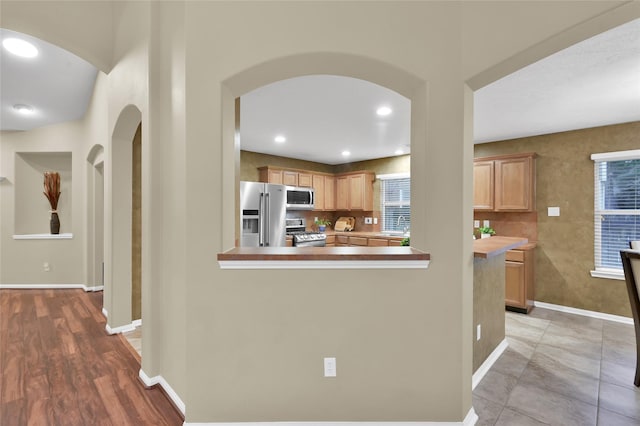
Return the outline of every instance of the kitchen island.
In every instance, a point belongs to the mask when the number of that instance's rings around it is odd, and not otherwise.
[[[492,364],[506,347],[505,334],[505,253],[509,250],[524,246],[529,243],[526,238],[495,236],[474,241],[474,277],[473,290],[474,296],[473,311],[473,366],[472,371],[477,372],[490,357],[488,364]],[[474,383],[480,379],[483,373],[478,378],[474,375]],[[480,338],[478,341],[478,326],[480,326]]]

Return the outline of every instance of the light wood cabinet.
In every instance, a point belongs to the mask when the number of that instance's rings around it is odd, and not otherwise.
[[[312,174],[306,173],[298,173],[298,182],[297,186],[302,187],[313,187],[312,178]]]
[[[336,176],[336,210],[346,210],[373,211],[373,183],[375,176],[373,172],[354,172],[356,173],[343,174]]]
[[[389,239],[388,241],[388,245],[391,246],[402,246],[402,242],[401,240],[393,239]]]
[[[511,250],[506,253],[505,272],[505,305],[507,309],[523,313],[528,313],[533,307],[535,296],[534,269],[534,249],[526,250]]]
[[[368,238],[368,246],[389,246],[390,241],[386,239],[382,238]]]
[[[326,195],[325,186],[325,177],[321,175],[313,175],[312,180],[315,196],[315,205],[314,210],[321,211],[325,209],[325,199]]]
[[[327,235],[326,238],[326,242],[325,242],[327,247],[332,247],[336,245],[336,236],[334,235]]]
[[[276,170],[264,168],[260,170],[260,181],[263,182],[277,184],[283,184],[283,170]]]
[[[494,211],[498,212],[519,211],[535,211],[535,153],[527,153],[483,158],[474,160],[474,211]]]
[[[298,186],[298,174],[299,173],[291,171],[285,170],[282,173],[283,177],[283,181],[281,182],[285,185],[290,186]]]
[[[336,178],[336,202],[335,204],[336,210],[349,210],[349,180],[347,176],[340,176]]]
[[[332,176],[324,176],[324,210],[329,211],[335,211],[336,209],[335,182],[335,178]]]
[[[474,162],[473,177],[473,192],[474,196],[473,200],[474,210],[483,211],[492,211],[494,208],[494,161],[479,161]]]

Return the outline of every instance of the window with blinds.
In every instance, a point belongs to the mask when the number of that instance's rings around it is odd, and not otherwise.
[[[595,162],[595,203],[594,207],[595,253],[595,271],[614,274],[622,274],[620,250],[629,248],[629,240],[640,240],[640,150],[595,154],[591,157]]]
[[[381,222],[382,231],[391,232],[403,232],[410,229],[411,222],[410,217],[410,176],[407,174],[395,174],[391,175],[378,175],[377,177],[381,184],[381,193],[380,197],[382,218]]]

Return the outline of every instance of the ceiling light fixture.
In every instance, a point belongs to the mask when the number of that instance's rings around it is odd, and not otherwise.
[[[18,113],[23,114],[30,114],[33,112],[33,108],[31,106],[23,104],[15,104],[13,107]]]
[[[404,151],[402,149],[398,149],[395,151],[395,155],[400,155],[404,154]]]
[[[386,106],[381,106],[383,107],[379,107],[376,111],[376,114],[380,116],[386,116],[391,114],[392,110],[391,108]]]
[[[33,44],[21,39],[15,38],[5,38],[2,43],[5,49],[11,53],[18,56],[28,58],[32,58],[38,55],[38,50]]]
[[[346,150],[344,151],[342,151],[342,156],[347,157],[351,155],[350,151]]]
[[[278,143],[283,143],[287,140],[286,139],[285,137],[281,135],[277,135],[274,139],[275,142]]]

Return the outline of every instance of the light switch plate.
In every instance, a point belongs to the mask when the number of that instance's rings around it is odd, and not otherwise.
[[[372,224],[373,221],[371,217],[365,217],[364,221],[366,225],[367,224]]]
[[[484,220],[483,223],[483,227],[490,227],[490,221],[488,220]]]
[[[376,217],[373,218],[373,223],[376,224],[378,224],[378,218]]]
[[[477,327],[477,335],[476,337],[478,342],[481,338],[481,324],[478,324]]]
[[[335,357],[325,357],[324,360],[324,377],[337,377],[336,359]]]
[[[548,207],[548,215],[549,217],[556,216],[560,216],[560,208],[558,207]]]
[[[474,228],[479,228],[480,226],[480,221],[478,220],[474,220]]]

